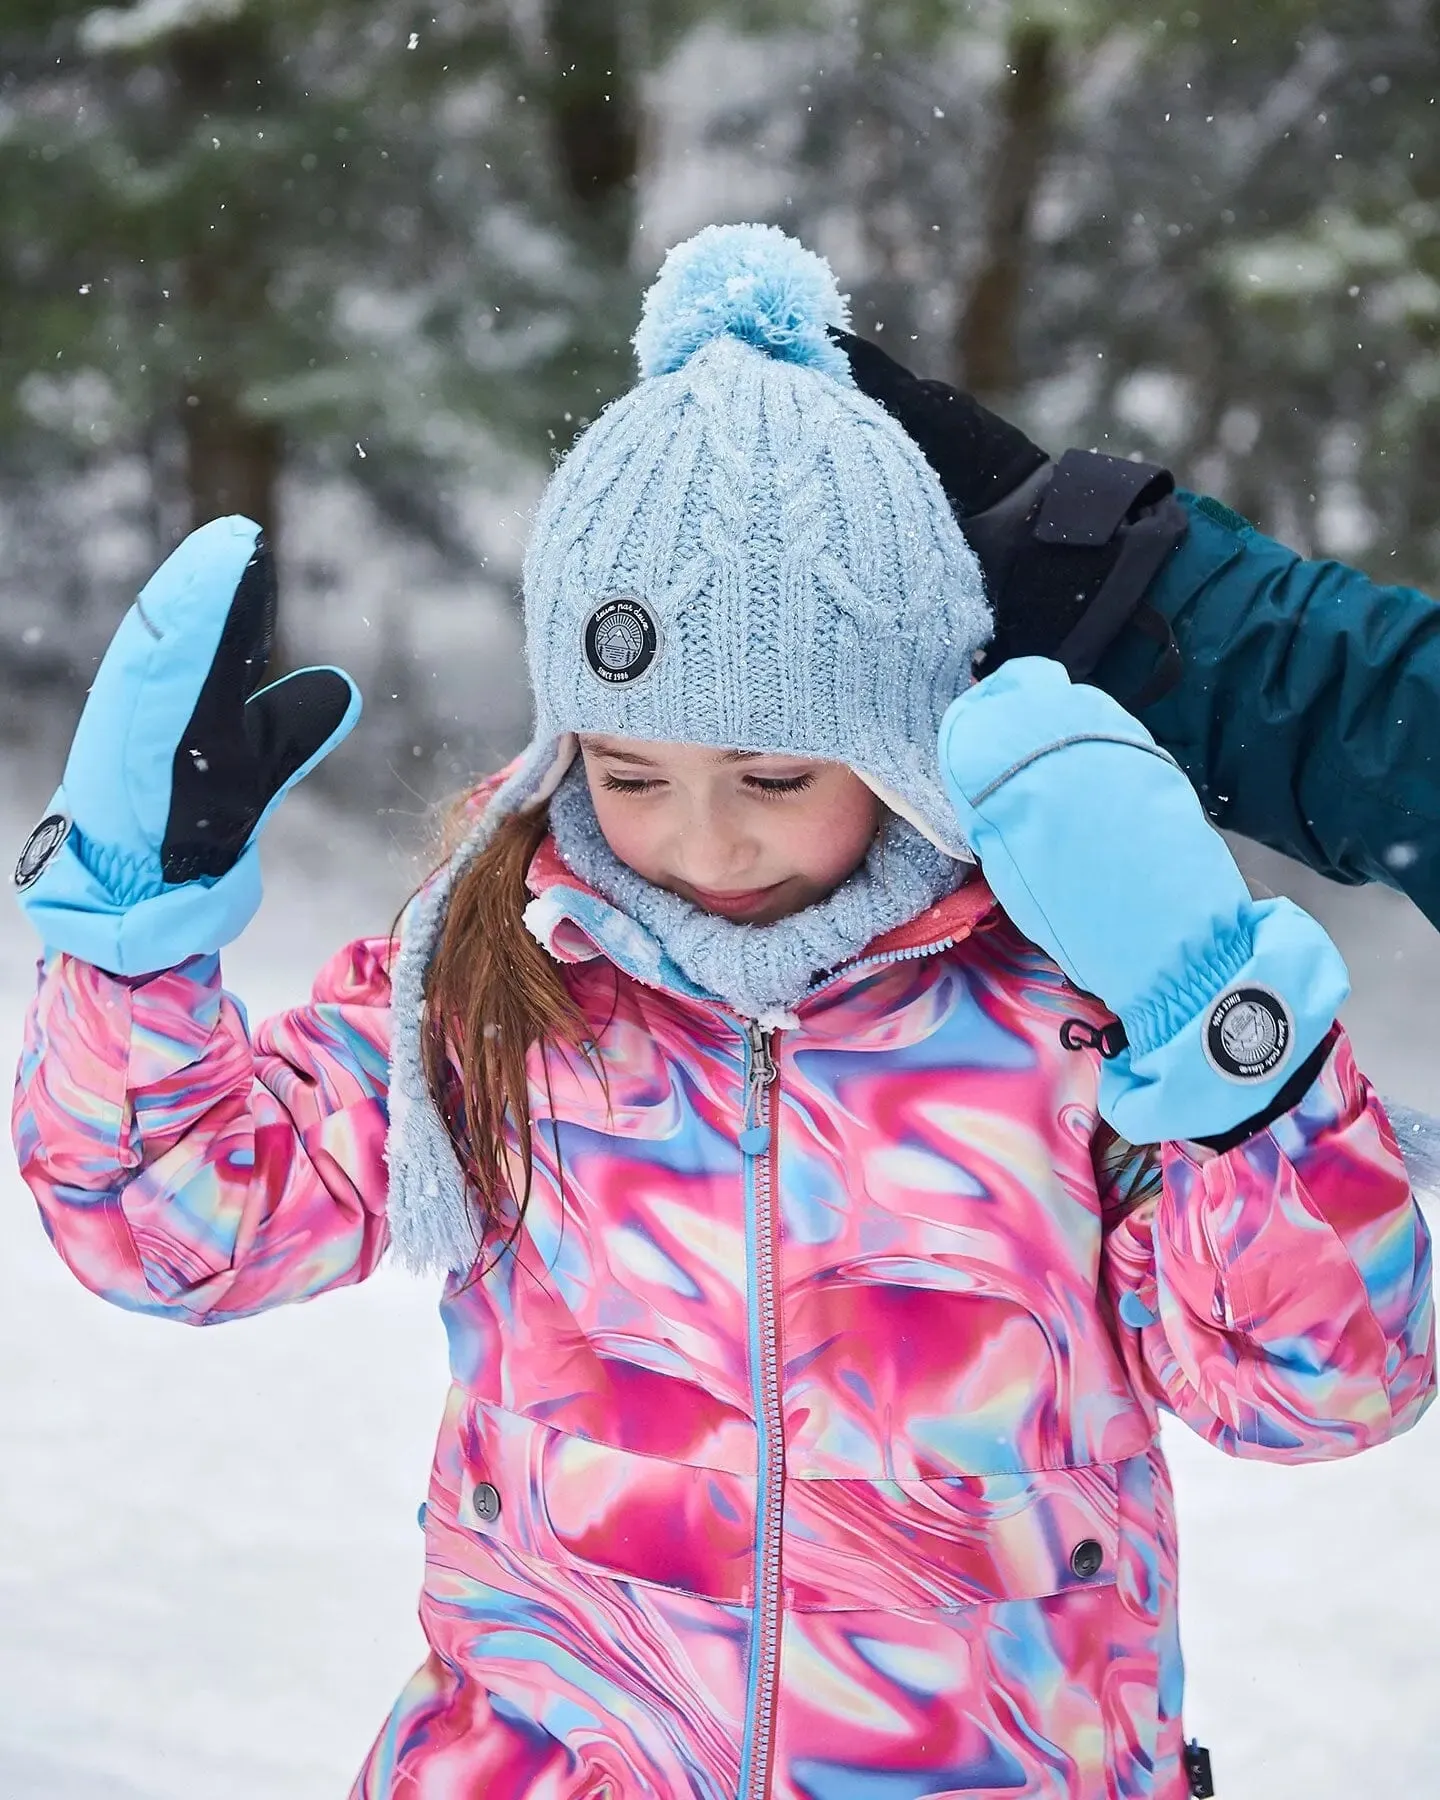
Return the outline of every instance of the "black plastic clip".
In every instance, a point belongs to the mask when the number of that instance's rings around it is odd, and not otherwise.
[[[1070,1051],[1097,1050],[1105,1060],[1115,1060],[1128,1046],[1128,1040],[1123,1026],[1117,1019],[1098,1029],[1081,1019],[1072,1018],[1064,1021],[1060,1031],[1060,1040],[1064,1048]]]
[[[1189,1793],[1193,1800],[1213,1800],[1216,1791],[1213,1782],[1210,1752],[1196,1740],[1191,1740],[1184,1751],[1184,1765],[1189,1784]]]

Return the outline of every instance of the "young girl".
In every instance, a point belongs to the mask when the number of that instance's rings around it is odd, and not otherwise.
[[[768,227],[712,229],[671,254],[636,338],[645,379],[585,433],[550,483],[527,556],[525,617],[538,726],[529,750],[470,799],[465,841],[409,908],[400,938],[351,945],[320,973],[311,1004],[248,1031],[214,956],[259,904],[255,840],[271,808],[354,722],[354,690],[338,671],[307,670],[251,698],[274,607],[267,558],[245,521],[220,521],[183,545],[132,608],[91,692],[57,802],[26,848],[16,880],[48,947],[16,1102],[18,1155],[60,1252],[85,1284],[125,1307],[214,1323],[366,1278],[391,1242],[411,1267],[443,1271],[453,1374],[429,1488],[421,1617],[431,1651],[376,1741],[354,1793],[369,1800],[915,1800],[946,1795],[1169,1800],[1210,1791],[1205,1754],[1183,1742],[1173,1509],[1158,1433],[1164,1407],[1230,1454],[1296,1462],[1355,1453],[1409,1427],[1435,1391],[1428,1243],[1389,1125],[1335,1021],[1346,975],[1324,932],[1288,901],[1253,902],[1179,770],[1114,702],[1033,658],[971,683],[990,626],[977,570],[932,472],[893,421],[856,390],[826,328],[844,317],[826,266]]]

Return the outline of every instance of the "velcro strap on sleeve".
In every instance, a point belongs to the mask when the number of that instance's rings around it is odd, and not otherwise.
[[[1058,659],[1076,681],[1089,680],[1111,645],[1131,622],[1138,622],[1162,654],[1140,694],[1131,698],[1131,708],[1151,704],[1178,680],[1181,666],[1169,625],[1144,602],[1148,586],[1189,528],[1188,514],[1176,495],[1172,473],[1152,463],[1139,463],[1092,452],[1072,450],[1037,472],[1002,503],[963,522],[963,529],[983,564],[995,619],[995,636],[983,663],[987,673],[1014,657],[1036,655]]]
[[[1112,642],[1140,608],[1151,581],[1188,530],[1188,518],[1179,500],[1166,494],[1131,523],[1108,553],[1114,557],[1098,585],[1087,595],[1085,608],[1055,653],[1075,680],[1088,680]],[[1162,667],[1169,668],[1174,640],[1167,623],[1150,609],[1146,612],[1164,627],[1162,649],[1165,653]],[[1177,661],[1173,675],[1180,673]]]
[[[1109,543],[1135,508],[1153,506],[1176,490],[1170,471],[1152,463],[1131,461],[1099,453],[1072,449],[1066,452],[1056,466],[1033,531],[1037,541],[1048,545],[1095,548]]]

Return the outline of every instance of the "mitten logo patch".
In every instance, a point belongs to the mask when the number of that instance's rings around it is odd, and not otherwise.
[[[588,666],[597,679],[608,685],[624,685],[641,677],[652,664],[659,648],[659,630],[649,611],[634,596],[622,595],[606,601],[592,612],[586,622],[583,635],[584,653]]]
[[[1255,986],[1228,990],[1213,1007],[1205,1029],[1205,1052],[1212,1067],[1224,1078],[1243,1083],[1271,1077],[1287,1061],[1293,1044],[1293,1021],[1286,1003],[1273,991]]]
[[[21,893],[32,887],[62,848],[72,830],[72,822],[66,814],[54,813],[44,818],[34,829],[21,851],[13,876],[15,886]]]

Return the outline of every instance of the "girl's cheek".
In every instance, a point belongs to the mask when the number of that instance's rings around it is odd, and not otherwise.
[[[597,805],[597,817],[610,849],[619,859],[647,879],[655,879],[664,873],[667,824],[663,802],[605,796],[603,805]]]
[[[855,779],[853,788],[830,807],[812,812],[802,821],[792,821],[788,836],[792,854],[802,859],[808,873],[837,882],[846,878],[864,859],[880,825],[880,806],[871,792]]]
[[[797,873],[813,874],[822,871],[826,862],[838,854],[838,848],[832,837],[828,843],[824,821],[805,820],[801,821],[777,819],[770,823],[770,841],[774,859],[777,863],[790,864]]]
[[[832,820],[801,821],[793,820],[770,822],[767,836],[768,862],[778,876],[801,879],[817,889],[836,884],[863,858],[863,848],[851,856],[849,834],[842,830],[837,833],[837,822]]]
[[[597,807],[597,817],[610,848],[621,860],[636,866],[637,858],[643,858],[644,848],[648,835],[641,823],[634,818],[632,809],[608,800]]]

